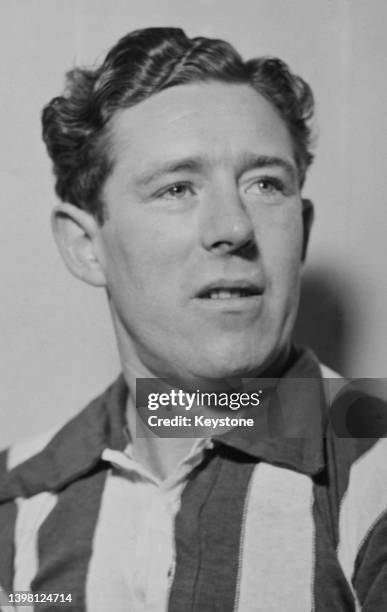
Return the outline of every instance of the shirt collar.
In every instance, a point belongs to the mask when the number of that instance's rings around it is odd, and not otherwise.
[[[263,381],[263,400],[254,413],[254,426],[250,428],[244,427],[236,428],[222,435],[213,438],[216,443],[231,447],[264,461],[299,471],[313,476],[321,471],[325,465],[324,454],[324,438],[326,407],[325,395],[320,367],[316,358],[312,352],[306,349],[297,352],[291,366],[277,379],[268,379]]]
[[[270,391],[257,412],[254,428],[234,429],[225,434],[213,437],[214,443],[236,449],[256,458],[270,463],[287,467],[312,475],[320,471],[324,467],[323,446],[323,391],[321,374],[317,360],[310,351],[302,351],[293,364],[282,377],[274,381],[272,387],[276,392]],[[128,443],[125,414],[126,410],[127,388],[122,374],[105,393],[90,403],[82,412],[67,423],[50,441],[43,450],[6,473],[0,481],[0,502],[20,496],[29,497],[43,491],[61,489],[69,483],[98,468],[103,451],[107,448],[123,451]]]

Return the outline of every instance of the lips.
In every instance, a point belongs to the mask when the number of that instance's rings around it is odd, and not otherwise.
[[[233,280],[221,279],[220,280],[209,283],[199,290],[196,296],[201,299],[216,300],[227,300],[256,297],[262,295],[263,291],[263,287],[258,283],[253,282],[243,279],[239,280],[237,279]]]

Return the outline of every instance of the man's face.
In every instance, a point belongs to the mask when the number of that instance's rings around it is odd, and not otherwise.
[[[286,126],[273,106],[248,86],[210,82],[177,86],[164,91],[133,107],[116,113],[110,125],[109,143],[113,169],[104,186],[102,195],[108,218],[100,229],[97,244],[105,275],[121,352],[126,365],[138,370],[142,365],[154,375],[217,378],[255,375],[268,368],[286,351],[298,304],[300,267],[303,239],[302,205],[292,141]]]

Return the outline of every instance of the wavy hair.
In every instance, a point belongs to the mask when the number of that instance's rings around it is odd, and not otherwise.
[[[311,150],[311,121],[314,109],[313,95],[309,85],[300,77],[292,73],[286,63],[275,57],[260,57],[244,62],[238,52],[226,41],[202,37],[190,38],[179,28],[148,28],[128,33],[110,50],[101,65],[95,69],[75,68],[67,73],[64,94],[54,98],[44,108],[42,114],[43,138],[52,161],[56,181],[55,190],[60,199],[91,212],[102,224],[104,220],[104,206],[101,200],[101,189],[112,167],[105,140],[109,121],[117,110],[130,107],[167,88],[195,82],[218,81],[228,83],[249,84],[276,108],[286,125],[292,138],[301,186],[304,181],[306,171],[313,158]]]

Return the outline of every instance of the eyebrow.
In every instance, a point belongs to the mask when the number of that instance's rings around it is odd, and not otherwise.
[[[168,174],[176,173],[185,171],[198,173],[203,170],[208,163],[207,158],[195,157],[179,158],[175,160],[171,160],[160,164],[151,170],[137,175],[135,178],[135,183],[138,184],[146,185]]]
[[[277,156],[247,154],[242,157],[239,169],[242,173],[250,170],[274,167],[280,167],[287,173],[292,180],[296,179],[298,174],[296,165],[287,159]]]
[[[199,173],[211,164],[210,159],[205,156],[193,156],[195,157],[180,158],[162,163],[151,170],[140,174],[135,177],[135,183],[139,185],[146,185],[166,175],[186,171],[186,172]],[[286,171],[292,180],[295,180],[297,175],[297,166],[284,158],[275,156],[248,154],[244,154],[237,163],[238,175],[250,170],[274,167],[279,167]]]

